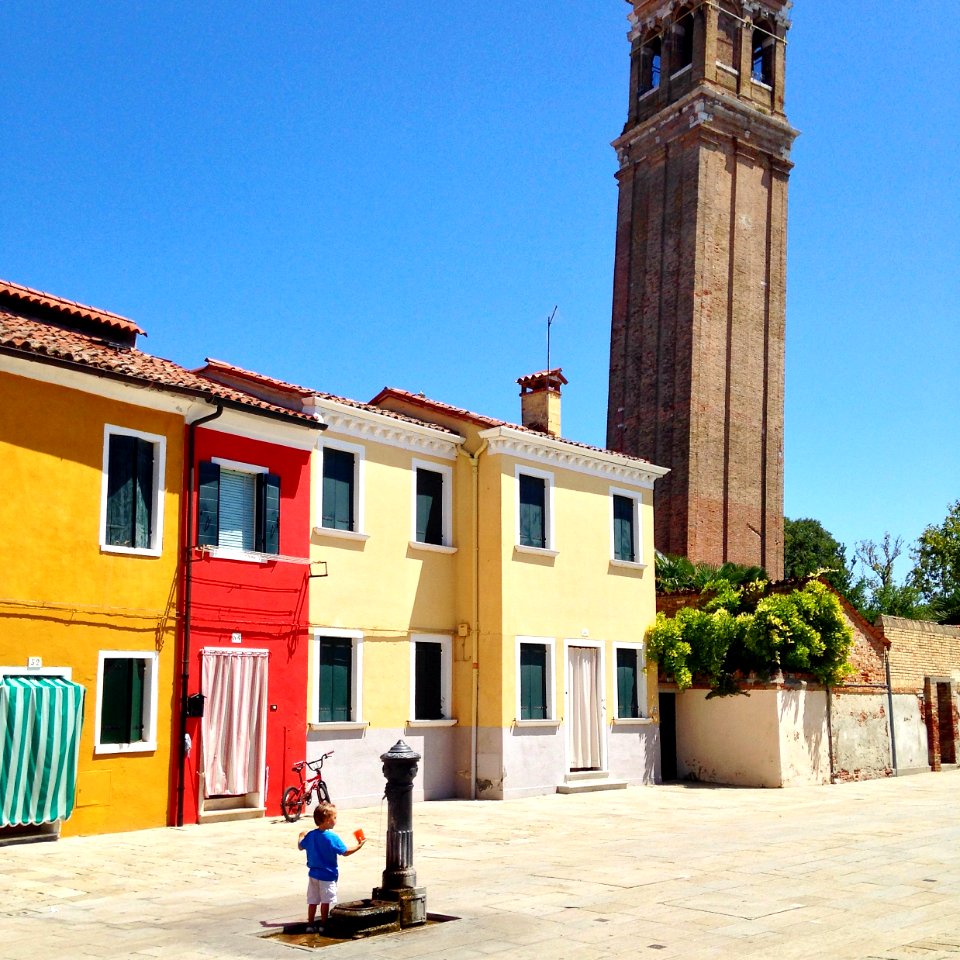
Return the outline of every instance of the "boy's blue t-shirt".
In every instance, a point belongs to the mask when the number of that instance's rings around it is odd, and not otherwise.
[[[326,881],[336,881],[338,877],[338,865],[337,856],[346,852],[347,847],[339,836],[330,830],[313,829],[298,844],[299,848],[306,852],[309,876],[316,879]]]

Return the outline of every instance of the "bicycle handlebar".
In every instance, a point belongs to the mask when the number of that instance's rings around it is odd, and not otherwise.
[[[311,761],[306,760],[295,763],[292,769],[296,771],[301,770],[305,766],[313,770],[317,770],[321,768],[324,761],[333,755],[335,751],[332,750],[320,756],[317,760]]]

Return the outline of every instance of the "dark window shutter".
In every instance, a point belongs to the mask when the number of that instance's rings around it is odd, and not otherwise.
[[[323,453],[322,526],[333,529],[354,530],[354,475],[355,459],[354,454],[326,447]]]
[[[210,461],[201,461],[198,466],[199,481],[198,492],[198,521],[197,542],[198,546],[216,546],[219,542],[219,491],[220,469],[219,465]]]
[[[137,743],[143,739],[143,707],[145,664],[142,658],[106,658],[104,662],[101,696],[101,725],[100,742],[104,744]]]
[[[639,657],[637,651],[628,649],[617,649],[617,658],[618,716],[622,718],[635,718],[639,716],[638,692],[638,671]]]
[[[615,495],[613,499],[613,512],[614,556],[616,560],[634,562],[636,558],[634,523],[634,501],[627,497]]]
[[[257,549],[261,552],[269,554],[279,554],[280,532],[280,477],[273,474],[260,474],[258,478],[258,526]]]
[[[546,677],[547,653],[545,645],[522,643],[520,647],[520,667],[521,713],[520,720],[540,719],[547,719]]]
[[[442,692],[442,645],[437,642],[416,642],[415,651],[415,719],[422,720],[443,719]]]
[[[443,544],[443,518],[442,495],[443,475],[438,472],[419,468],[416,472],[416,511],[416,540],[422,543]]]
[[[105,540],[107,544],[117,546],[134,546],[134,518],[135,480],[134,464],[136,449],[135,437],[116,434],[109,436],[108,459],[108,480]]]
[[[319,722],[351,721],[352,640],[322,638],[320,643],[319,693],[320,695]]]
[[[546,481],[542,478],[519,474],[520,545],[542,548],[546,547],[546,515],[545,505]]]

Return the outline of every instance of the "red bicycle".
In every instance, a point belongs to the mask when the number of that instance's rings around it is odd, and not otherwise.
[[[310,805],[313,794],[315,793],[317,802],[330,802],[328,787],[322,777],[321,771],[324,761],[335,752],[330,750],[315,761],[300,761],[294,764],[292,768],[298,775],[300,781],[299,785],[286,787],[281,802],[281,810],[286,821],[292,823],[298,820],[306,807]],[[305,768],[314,771],[313,776],[306,780]]]

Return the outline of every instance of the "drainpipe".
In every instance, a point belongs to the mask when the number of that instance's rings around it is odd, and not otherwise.
[[[895,728],[894,707],[892,691],[890,663],[889,658],[889,648],[884,653],[885,672],[888,703],[891,758],[894,775],[898,777],[898,766],[895,736]]]
[[[832,704],[832,689],[829,685],[826,687],[827,721],[828,745],[828,758],[830,778],[830,784],[835,783],[835,759],[833,745]]]
[[[185,509],[184,582],[184,596],[182,626],[181,694],[180,703],[179,747],[177,790],[177,812],[176,825],[182,828],[184,813],[185,771],[187,755],[186,745],[187,695],[190,666],[190,633],[192,601],[193,525],[195,484],[195,442],[196,428],[220,417],[224,411],[223,404],[217,404],[215,412],[188,424],[187,450],[188,488]]]
[[[488,446],[488,442],[485,438],[475,453],[471,455],[459,447],[457,451],[469,461],[471,468],[471,487],[474,541],[472,554],[471,599],[471,632],[473,639],[471,673],[471,741],[470,760],[471,800],[477,800],[478,740],[479,702],[479,534],[480,530],[479,517],[479,488],[478,473],[479,459]]]

